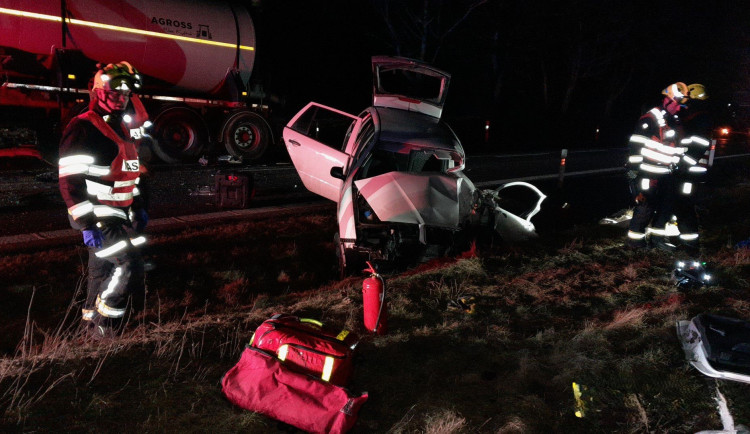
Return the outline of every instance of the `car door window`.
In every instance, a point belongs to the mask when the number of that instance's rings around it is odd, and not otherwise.
[[[355,146],[356,152],[354,156],[355,161],[359,161],[366,149],[370,149],[375,137],[375,130],[373,122],[371,117],[369,117],[364,120],[361,128],[357,136]]]
[[[352,118],[342,114],[317,107],[313,107],[301,115],[291,127],[295,131],[330,147],[341,151],[345,151],[346,143],[342,138],[347,138],[352,124]]]

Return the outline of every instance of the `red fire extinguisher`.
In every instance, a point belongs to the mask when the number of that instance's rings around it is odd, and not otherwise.
[[[370,273],[370,277],[366,278],[363,282],[363,287],[362,291],[363,295],[364,324],[366,329],[379,335],[385,334],[387,330],[387,309],[385,297],[385,283],[383,278],[376,271],[368,260],[367,264],[369,268],[363,271]]]

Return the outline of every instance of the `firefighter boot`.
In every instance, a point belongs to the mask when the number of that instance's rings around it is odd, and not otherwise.
[[[94,341],[100,341],[113,338],[117,336],[117,329],[112,323],[112,319],[97,314],[92,320],[84,321],[84,329],[85,337]]]

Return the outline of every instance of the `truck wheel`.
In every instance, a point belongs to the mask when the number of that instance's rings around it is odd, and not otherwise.
[[[194,159],[200,156],[209,143],[209,134],[207,125],[199,114],[190,108],[177,106],[172,106],[161,111],[154,120],[153,150],[162,161],[169,163],[175,163]]]
[[[269,144],[272,140],[271,134],[271,130],[265,119],[256,113],[245,110],[232,112],[224,122],[222,129],[222,141],[227,151],[233,156],[240,157],[244,160],[249,161],[256,160],[262,157]]]

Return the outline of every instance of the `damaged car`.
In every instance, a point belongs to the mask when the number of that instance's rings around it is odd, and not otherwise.
[[[291,160],[306,188],[312,192],[336,202],[339,229],[335,239],[342,277],[348,272],[361,272],[364,261],[391,265],[423,262],[435,257],[458,252],[479,228],[493,228],[504,240],[515,241],[535,237],[535,228],[530,219],[539,211],[545,196],[533,185],[521,182],[505,184],[494,190],[480,190],[464,175],[465,153],[457,136],[441,118],[451,75],[424,63],[404,58],[377,56],[372,58],[373,80],[373,104],[356,116],[312,101],[295,115],[284,128],[283,139]],[[500,192],[511,187],[530,189],[534,197],[529,210],[513,214],[503,208]]]

